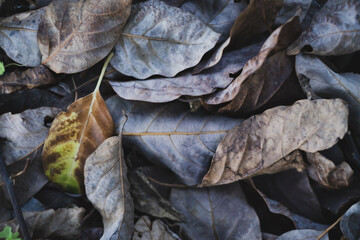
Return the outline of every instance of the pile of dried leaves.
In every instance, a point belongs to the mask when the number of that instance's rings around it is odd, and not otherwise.
[[[0,185],[0,230],[18,232],[26,239],[26,231],[34,239],[265,239],[360,239],[360,157],[358,152],[360,145],[360,0],[149,0],[145,1],[117,0],[55,0],[9,1],[0,1],[2,18],[0,22],[0,57],[6,69],[0,80],[0,140],[1,162],[5,163],[11,179],[10,184],[3,170]],[[16,202],[21,206],[27,227],[21,224],[21,214],[16,216]],[[10,196],[13,185],[17,200]]]

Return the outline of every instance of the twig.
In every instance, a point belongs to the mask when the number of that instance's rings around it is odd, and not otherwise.
[[[334,227],[335,227],[336,224],[342,219],[343,215],[340,217],[330,226],[321,234],[316,238],[316,240],[320,240],[324,235],[325,237],[325,233],[326,234]]]
[[[14,211],[16,218],[17,219],[19,224],[20,230],[24,238],[24,240],[29,240],[31,239],[21,210],[16,198],[16,196],[13,187],[12,182],[7,171],[5,163],[1,155],[0,157],[0,174],[3,179],[4,182]]]

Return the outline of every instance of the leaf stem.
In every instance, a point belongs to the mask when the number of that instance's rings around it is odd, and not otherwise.
[[[6,187],[14,212],[20,228],[20,230],[24,238],[24,240],[29,240],[31,239],[21,210],[19,205],[13,188],[12,181],[7,171],[5,163],[1,155],[0,158],[0,176],[2,177]]]
[[[111,59],[114,55],[113,51],[112,53],[109,54],[105,62],[100,75],[95,89],[94,92],[94,93],[99,90],[101,83],[105,73],[107,67]]]
[[[322,233],[315,239],[318,240],[319,240],[333,228],[339,223],[343,216],[343,215],[340,217],[330,226]]]

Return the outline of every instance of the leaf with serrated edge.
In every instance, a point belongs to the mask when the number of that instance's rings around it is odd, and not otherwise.
[[[225,186],[196,189],[179,189],[173,188],[170,195],[170,201],[177,209],[185,215],[186,222],[177,224],[182,228],[182,232],[190,239],[245,239],[261,239],[260,224],[254,209],[247,203],[246,199],[241,187],[240,183],[234,183]]]
[[[0,45],[11,59],[23,65],[31,67],[35,66],[40,65],[41,60],[41,56],[37,42],[37,32],[41,18],[46,9],[42,8],[37,10],[13,15],[0,21]]]
[[[308,53],[319,55],[342,55],[354,52],[360,50],[360,1],[356,0],[346,0],[342,1],[334,0],[328,0],[319,12],[314,17],[307,30],[303,32],[297,40],[288,47],[287,52],[290,55],[296,55],[302,50]]]
[[[104,225],[104,233],[101,239],[105,240],[110,239],[119,239],[123,240],[127,239],[131,239],[133,228],[134,209],[132,199],[130,193],[130,184],[127,178],[127,168],[123,156],[121,144],[120,137],[115,136],[107,139],[98,147],[98,149],[87,158],[84,171],[85,175],[85,182],[86,194],[89,199],[102,216]]]
[[[0,138],[6,139],[0,143],[0,150],[4,157],[5,163],[9,165],[28,154],[39,148],[45,140],[49,130],[49,128],[43,125],[45,117],[55,117],[59,113],[59,109],[48,107],[40,107],[42,108],[30,109],[18,114],[6,113],[0,116]]]
[[[74,73],[86,70],[104,58],[109,53],[116,43],[120,33],[130,13],[132,0],[90,0],[86,1],[78,0],[68,1],[58,0],[54,0],[46,7],[46,11],[39,26],[37,37],[40,51],[42,55],[42,63],[57,73]]]
[[[193,75],[190,70],[184,72],[173,78],[158,78],[141,81],[136,80],[123,82],[114,81],[110,81],[110,83],[115,92],[121,97],[126,99],[153,102],[168,102],[183,96],[202,96],[213,92],[219,88],[225,88],[230,84],[233,79],[232,75],[240,71],[248,60],[257,54],[262,44],[257,43],[239,50],[230,52],[224,55],[219,63],[213,67],[204,71],[197,75]]]
[[[24,217],[28,230],[32,239],[76,239],[80,236],[81,232],[81,222],[85,214],[85,209],[76,207],[74,208],[62,208],[55,210],[51,209],[41,212],[25,212]],[[11,226],[14,232],[19,231],[19,226],[17,221],[18,220],[14,219],[5,223],[0,223],[0,229],[2,229],[6,226]]]
[[[133,5],[128,21],[115,48],[115,55],[111,62],[112,66],[118,71],[125,75],[132,76],[138,79],[144,79],[156,74],[168,77],[172,77],[181,71],[197,64],[205,53],[214,47],[220,36],[220,35],[212,30],[193,15],[178,8],[169,6],[158,0],[152,0]]]
[[[134,226],[134,234],[132,240],[148,240],[152,239],[161,240],[180,240],[180,238],[169,229],[161,220],[157,219],[152,222],[148,216],[141,216]]]
[[[184,183],[190,185],[195,185],[200,183],[209,166],[210,160],[213,155],[218,144],[228,131],[243,120],[210,114],[203,110],[193,113],[190,110],[187,104],[179,102],[173,102],[161,105],[143,102],[126,101],[117,96],[115,96],[107,100],[109,110],[113,117],[117,132],[119,132],[119,124],[124,120],[123,109],[128,116],[128,120],[124,126],[123,138],[124,136],[124,145],[134,147],[152,162],[156,164],[164,165],[177,174]]]
[[[309,152],[314,152],[324,150],[334,145],[338,140],[344,136],[347,131],[348,111],[344,101],[340,99],[333,99],[329,100],[300,100],[291,106],[281,106],[270,109],[261,114],[253,116],[243,122],[237,127],[230,131],[218,146],[210,168],[203,180],[201,185],[213,185],[224,184],[250,177],[277,163],[283,157],[297,149]],[[282,165],[278,165],[276,171],[282,171]]]
[[[105,63],[94,92],[84,97],[77,100],[68,107],[66,112],[62,112],[54,119],[45,142],[42,156],[45,173],[51,181],[59,185],[66,191],[73,193],[79,193],[84,192],[84,181],[83,170],[86,159],[104,140],[113,135],[114,131],[114,123],[103,99],[99,92],[99,88],[107,65],[112,55],[111,53]]]

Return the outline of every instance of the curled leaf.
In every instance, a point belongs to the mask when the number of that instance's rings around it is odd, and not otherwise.
[[[136,223],[134,227],[134,234],[132,239],[135,240],[150,240],[154,239],[161,240],[179,240],[181,239],[169,229],[168,228],[161,220],[157,219],[153,221],[152,222],[148,216],[142,216]]]
[[[309,152],[315,152],[329,148],[345,135],[347,128],[348,109],[343,101],[339,99],[331,100],[300,100],[291,106],[287,107],[283,106],[272,108],[259,115],[256,115],[246,120],[229,132],[218,146],[209,171],[203,179],[202,185],[212,185],[225,184],[255,175],[267,168],[272,167],[272,172],[279,171],[283,171],[282,167],[286,166],[287,160],[282,164],[277,163],[280,159],[297,149],[303,150]]]
[[[290,55],[295,55],[299,53],[303,50],[307,53],[319,55],[342,55],[354,52],[360,50],[360,2],[356,0],[347,0],[343,1],[333,0],[328,0],[319,12],[314,17],[308,29],[302,33],[298,39],[288,47],[287,52]]]
[[[172,77],[181,71],[196,65],[207,51],[214,47],[220,35],[212,30],[193,15],[178,8],[169,6],[158,0],[152,0],[133,5],[130,16],[123,30],[120,38],[115,48],[115,55],[111,62],[112,66],[118,71],[126,75],[132,76],[139,79],[144,79],[156,74],[168,77]]]

